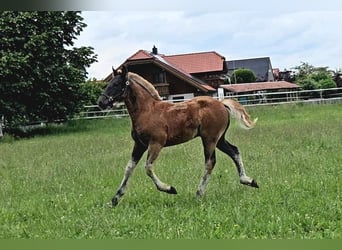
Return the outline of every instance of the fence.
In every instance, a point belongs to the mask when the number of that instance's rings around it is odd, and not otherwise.
[[[128,112],[124,104],[125,103],[118,103],[111,109],[106,110],[102,110],[96,105],[90,105],[84,106],[84,110],[79,113],[74,119],[95,119],[113,117],[118,118],[128,116]]]
[[[307,90],[298,91],[276,92],[260,92],[256,94],[232,94],[224,97],[227,98],[232,98],[238,100],[242,104],[246,106],[273,105],[277,105],[289,103],[313,103],[317,104],[332,103],[342,103],[342,88],[329,88],[331,89]],[[114,117],[117,118],[128,116],[128,112],[123,103],[120,103],[111,109],[107,110],[100,110],[97,105],[93,105],[85,106],[83,111],[74,118],[76,119],[93,119]]]
[[[328,89],[310,90],[299,91],[277,92],[261,92],[254,94],[242,94],[244,95],[232,94],[223,98],[232,98],[239,101],[242,104],[246,106],[275,105],[290,103],[313,103],[317,104],[334,103],[342,103],[342,88],[332,88]],[[76,115],[73,119],[89,119],[112,118],[118,118],[128,116],[128,112],[123,102],[115,105],[112,109],[106,110],[102,110],[96,105],[89,105],[85,106],[83,111]],[[23,129],[29,129],[31,128],[45,126],[46,122],[42,121],[23,127]],[[4,117],[0,117],[0,138],[3,137],[3,131]]]
[[[255,94],[235,95],[230,95],[225,98],[233,98],[238,100],[241,104],[250,106],[265,105],[270,105],[301,102],[299,103],[322,103],[337,102],[341,101],[342,97],[342,88],[331,88],[329,89],[305,90],[298,91],[276,92],[259,92]]]

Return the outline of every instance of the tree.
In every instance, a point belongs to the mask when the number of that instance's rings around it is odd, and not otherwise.
[[[239,68],[241,69],[238,69],[234,70],[230,78],[232,84],[239,83],[247,83],[254,82],[256,81],[256,77],[253,71],[249,69]]]
[[[307,90],[320,89],[332,88],[336,87],[336,82],[334,81],[332,72],[327,68],[329,67],[315,67],[307,63],[302,62],[302,64],[298,66],[297,66],[293,68],[297,71],[296,78],[296,83],[301,86],[305,89]]]
[[[342,87],[342,69],[340,68],[341,69],[336,69],[333,73],[334,77],[333,75],[333,78],[336,83],[337,87]]]
[[[4,115],[7,126],[12,127],[29,123],[35,121],[47,121],[64,120],[80,110],[85,101],[80,86],[86,79],[87,73],[85,69],[97,60],[92,47],[85,47],[75,48],[73,41],[86,26],[83,22],[79,12],[18,12],[5,11],[0,13],[0,29],[1,33],[0,40],[0,116]]]
[[[301,62],[301,65],[293,67],[297,72],[296,75],[296,79],[300,79],[307,78],[307,76],[311,75],[315,70],[315,67],[306,62]]]
[[[87,103],[84,104],[88,104],[97,105],[97,100],[100,95],[101,94],[108,83],[106,82],[98,81],[95,79],[90,79],[91,80],[87,80],[85,83],[81,84],[82,95],[84,96],[87,102]]]

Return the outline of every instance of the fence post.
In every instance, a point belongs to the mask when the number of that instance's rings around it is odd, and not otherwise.
[[[4,123],[4,116],[0,116],[0,138],[4,136],[2,128]]]

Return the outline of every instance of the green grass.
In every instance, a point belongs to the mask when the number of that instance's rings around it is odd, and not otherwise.
[[[258,181],[261,189],[254,189],[240,184],[233,162],[225,154],[217,153],[217,164],[208,185],[206,195],[201,199],[195,198],[195,191],[204,170],[202,147],[198,138],[188,143],[164,149],[155,164],[155,170],[160,179],[176,187],[179,194],[170,195],[156,191],[152,182],[145,174],[143,160],[139,164],[129,182],[127,192],[116,208],[111,209],[106,206],[114,194],[122,178],[133,144],[130,138],[130,119],[111,119],[95,121],[79,121],[42,130],[33,137],[19,140],[7,137],[0,142],[0,238],[24,238],[57,239],[82,238],[111,239],[123,238],[166,239],[184,238],[189,239],[282,238],[289,239],[310,238],[340,239],[342,235],[341,210],[342,134],[342,105],[288,105],[284,106],[247,108],[252,116],[260,118],[254,130],[242,130],[233,122],[226,137],[230,142],[238,146],[242,154],[247,174]]]

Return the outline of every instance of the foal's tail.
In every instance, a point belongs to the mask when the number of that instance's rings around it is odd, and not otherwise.
[[[249,114],[247,112],[245,108],[239,103],[231,99],[225,99],[221,101],[225,106],[228,110],[231,115],[238,120],[240,125],[244,128],[246,129],[250,129],[253,128],[256,123],[258,119],[259,118],[257,118],[252,121]]]

